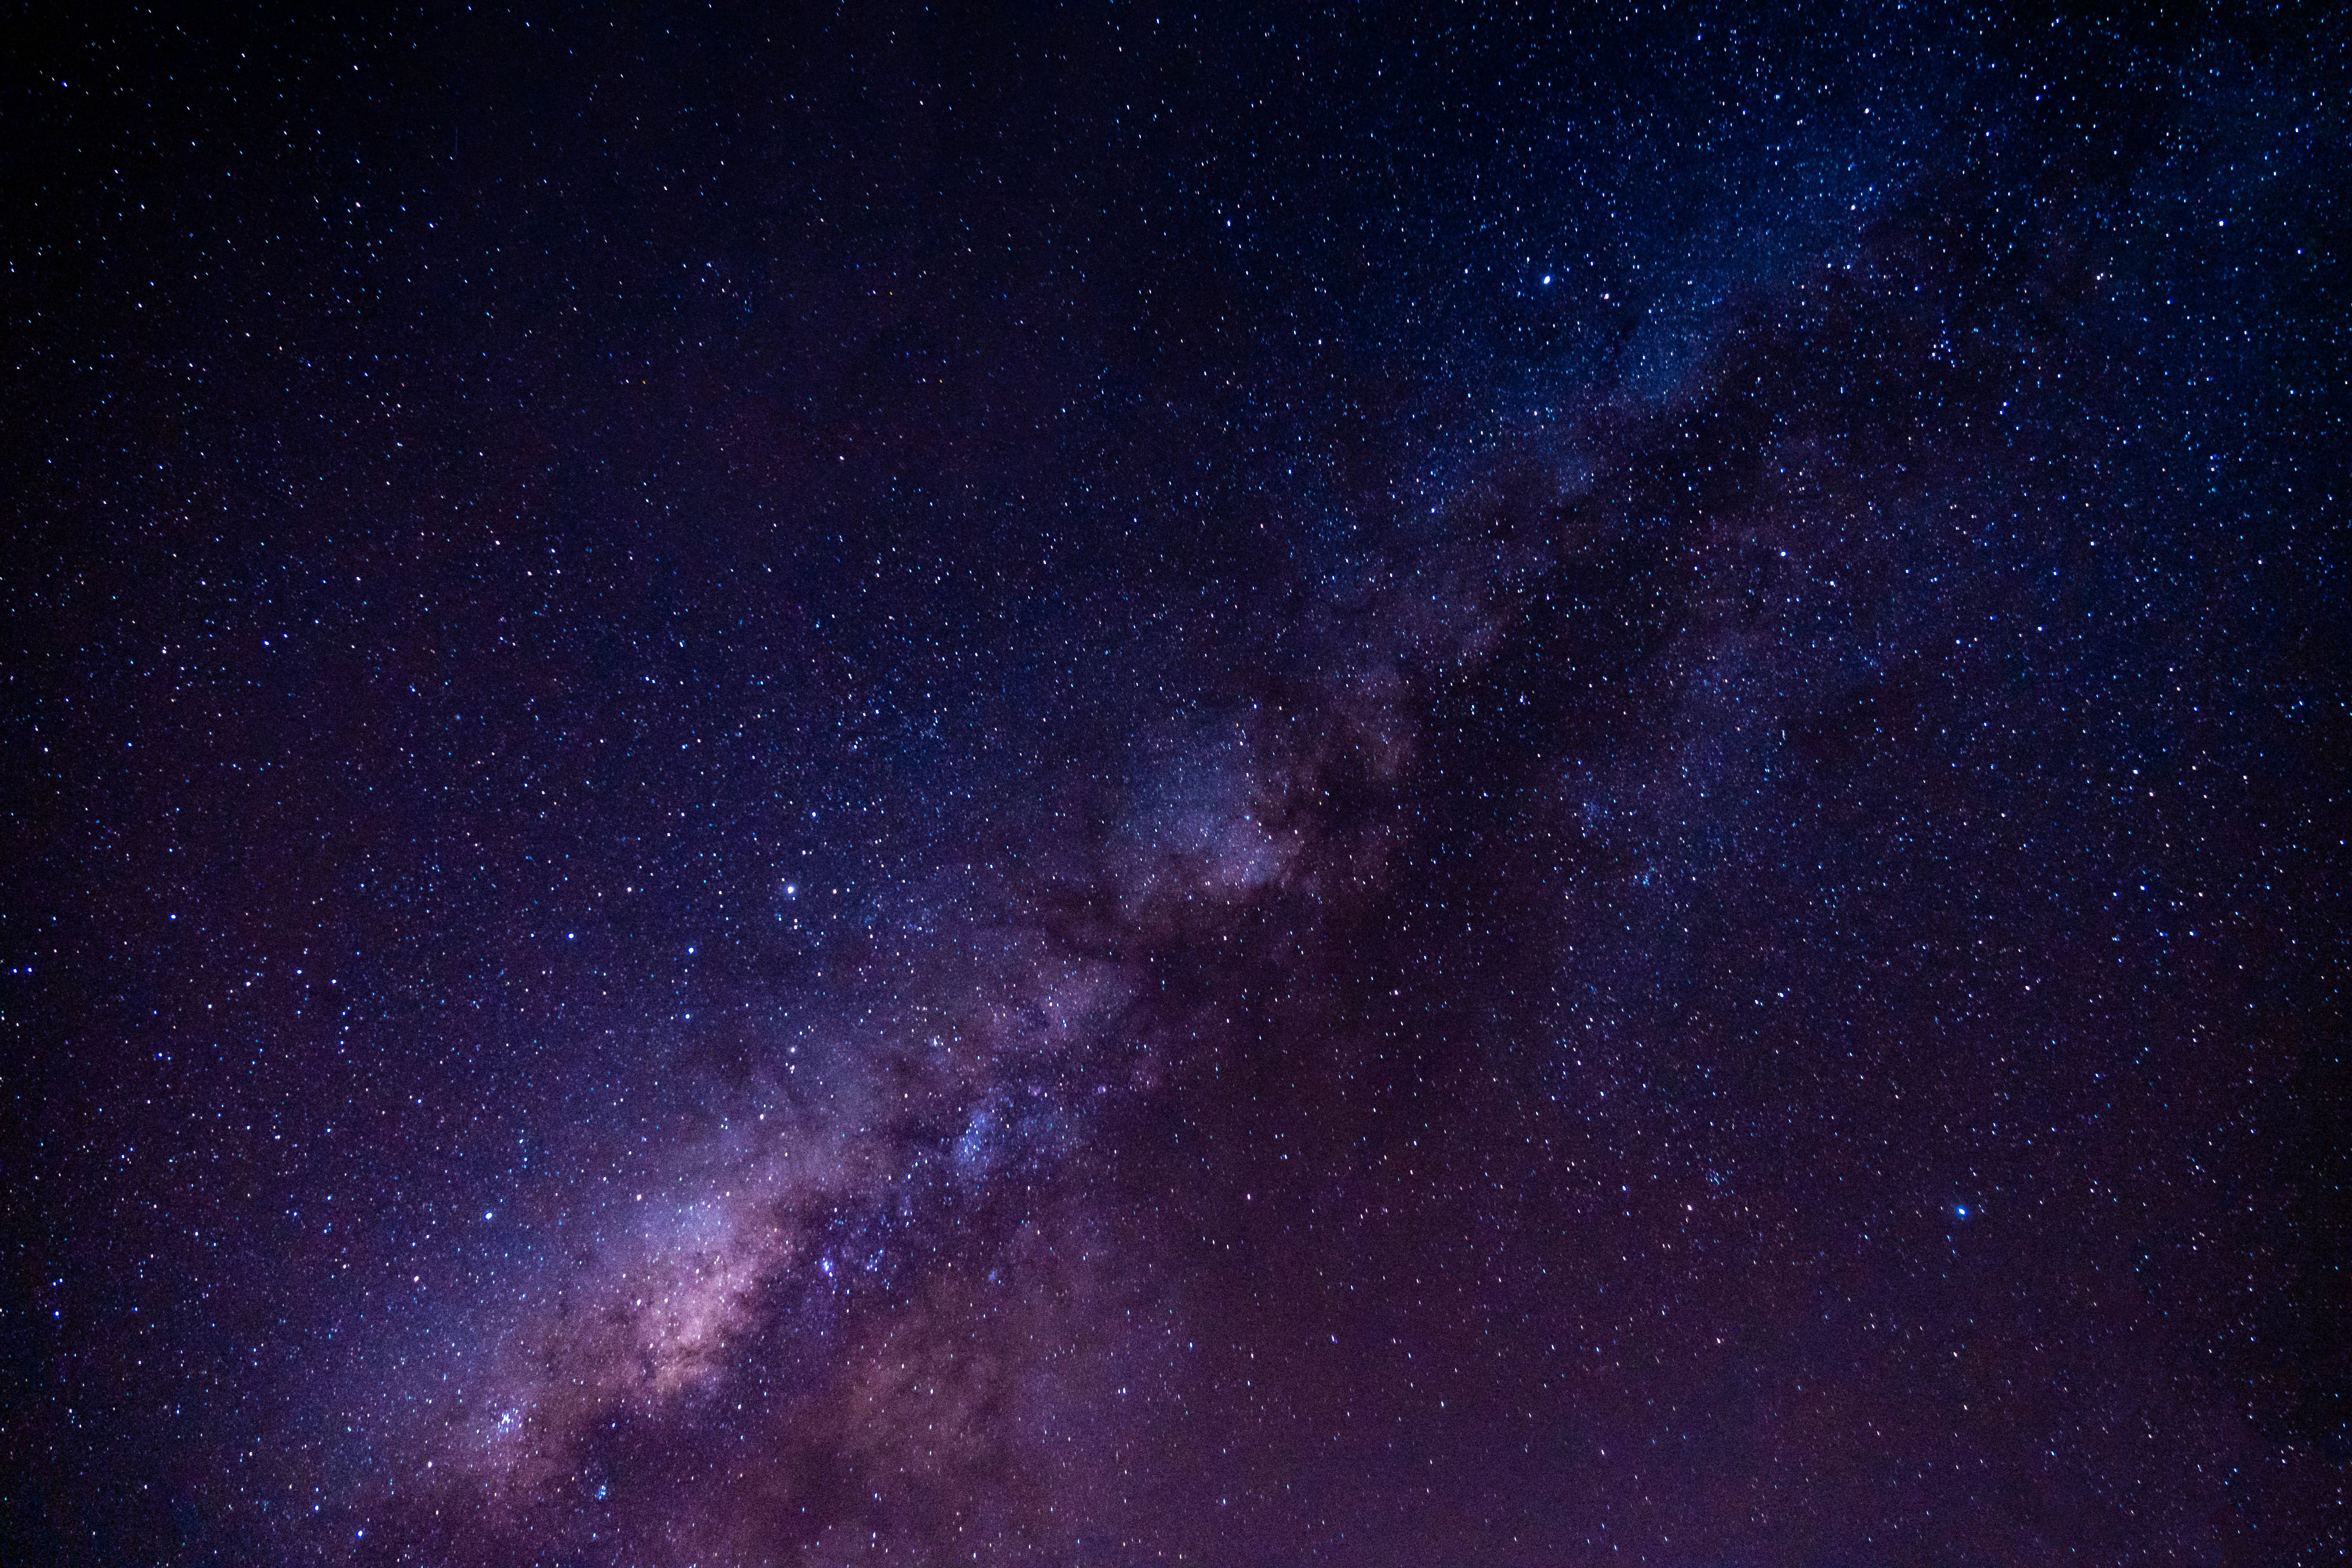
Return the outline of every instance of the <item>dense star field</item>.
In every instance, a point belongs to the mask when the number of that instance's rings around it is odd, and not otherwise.
[[[2352,1338],[2343,1279],[2347,368],[2352,132],[2343,16],[2188,26],[1898,5],[1760,21],[1748,9],[1186,11],[1103,5],[437,10],[294,20],[20,13],[7,98],[5,780],[0,1558],[74,1564],[1774,1564],[2322,1562],[2344,1548]]]

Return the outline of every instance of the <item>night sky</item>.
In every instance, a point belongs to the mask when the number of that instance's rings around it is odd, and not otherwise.
[[[2295,1563],[2343,1551],[2352,1422],[2344,1137],[2352,75],[2344,13],[2190,23],[1937,7],[1207,11],[1097,5],[450,9],[284,19],[33,8],[7,23],[0,811],[0,1556],[9,1563],[433,1565]]]

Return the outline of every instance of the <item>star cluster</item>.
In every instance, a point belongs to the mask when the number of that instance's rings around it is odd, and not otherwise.
[[[499,1564],[2320,1562],[2344,1544],[2343,886],[2346,104],[2341,22],[2206,29],[1907,6],[1767,19],[1731,8],[1170,13],[1112,7],[410,11],[345,21],[68,16],[25,28],[9,261],[5,1089],[9,1097],[0,1528],[10,1562]]]

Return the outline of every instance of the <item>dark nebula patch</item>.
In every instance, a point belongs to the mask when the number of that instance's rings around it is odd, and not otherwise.
[[[2228,26],[1906,6],[1777,18],[1709,7],[1527,16],[1107,8],[394,12],[363,19],[28,15],[10,75],[6,862],[0,1531],[9,1563],[552,1564],[2322,1562],[2344,1548],[2343,1098],[2347,131],[2340,21]]]

